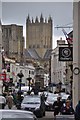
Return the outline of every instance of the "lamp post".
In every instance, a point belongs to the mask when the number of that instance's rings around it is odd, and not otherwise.
[[[58,84],[59,84],[59,92],[61,92],[62,86],[62,82],[60,80]]]
[[[21,89],[22,77],[24,77],[23,72],[22,74],[22,70],[21,69],[20,73],[19,73],[16,75],[20,78],[19,81],[19,87],[18,96],[19,108],[20,110],[21,106],[21,100],[22,102],[21,93]]]
[[[29,72],[29,77],[27,79],[29,82],[29,87],[28,94],[30,94],[30,81],[32,78],[30,76],[30,69]]]
[[[69,65],[71,70],[72,74],[70,77],[71,81],[70,79],[70,83],[71,91],[70,89],[71,99],[72,97],[72,93],[73,95],[72,91],[73,81],[73,67],[72,63]]]

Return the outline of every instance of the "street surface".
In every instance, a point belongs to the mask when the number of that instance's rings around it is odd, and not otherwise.
[[[50,112],[46,111],[46,113],[44,117],[40,118],[37,119],[40,120],[54,120],[54,117],[53,112],[48,111]],[[58,120],[74,120],[74,118],[72,117],[67,118],[65,117],[59,117],[62,115],[58,115],[60,116],[55,119]],[[15,105],[13,105],[12,109],[15,109],[13,110],[17,109],[15,106]],[[5,109],[8,109],[8,106],[6,104]]]
[[[40,120],[53,120],[53,116],[54,118],[53,113],[54,112],[46,112],[45,116],[42,118],[37,119]],[[13,110],[17,109],[14,104],[12,108]],[[6,104],[5,109],[8,109],[8,106]]]

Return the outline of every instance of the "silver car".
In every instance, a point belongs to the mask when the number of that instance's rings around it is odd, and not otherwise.
[[[29,95],[25,96],[21,104],[21,109],[31,111],[33,112],[35,109],[40,107],[40,96],[36,95]]]
[[[37,120],[36,116],[31,112],[29,111],[17,110],[13,110],[3,109],[5,110],[1,109],[0,112],[0,120]]]

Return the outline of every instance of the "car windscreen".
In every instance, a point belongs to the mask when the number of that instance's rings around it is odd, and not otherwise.
[[[40,102],[40,97],[36,97],[32,96],[34,97],[24,97],[23,101],[21,102],[24,104],[30,104],[28,103],[32,104],[30,103],[39,104]]]
[[[3,109],[5,110],[0,110],[0,120],[36,120],[36,119],[35,115],[31,112],[27,111],[15,110],[7,110]]]

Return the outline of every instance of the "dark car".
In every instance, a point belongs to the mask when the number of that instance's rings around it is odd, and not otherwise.
[[[27,111],[17,110],[11,110],[5,109],[3,110],[4,109],[0,110],[0,120],[37,120],[36,116],[31,112]]]

